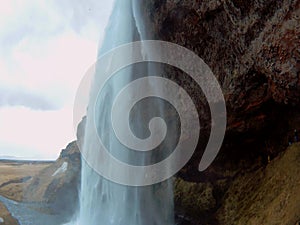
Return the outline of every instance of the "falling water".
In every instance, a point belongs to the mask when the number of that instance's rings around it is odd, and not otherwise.
[[[82,165],[81,191],[80,198],[80,210],[76,224],[83,225],[174,225],[173,204],[173,189],[171,179],[157,184],[145,186],[128,186],[115,183],[104,178],[94,171],[84,159]],[[167,137],[165,141],[153,151],[145,152],[138,152],[124,146],[117,138],[112,127],[111,120],[111,114],[113,102],[122,88],[132,81],[149,74],[160,74],[161,67],[155,63],[141,63],[124,68],[113,76],[107,83],[97,98],[95,115],[97,131],[99,136],[111,155],[120,160],[129,164],[140,166],[153,164],[158,161],[167,156],[172,146],[169,142]],[[116,0],[106,32],[105,38],[99,51],[99,57],[117,46],[135,41],[145,40],[151,38],[145,24],[141,11],[141,1],[137,0]],[[148,125],[150,120],[154,117],[166,118],[166,111],[170,112],[172,107],[160,99],[150,97],[139,102],[132,110],[130,120],[130,125],[136,136],[142,139],[146,138],[150,135]],[[94,119],[90,117],[94,109],[88,108],[83,148],[84,151],[91,155],[97,148],[94,137],[90,132],[91,128],[94,124]],[[94,90],[99,77],[105,68],[96,67],[95,77],[93,81],[91,95],[95,95],[98,90]],[[173,122],[168,124],[168,130],[176,130],[177,123]],[[149,87],[154,89],[158,86],[154,83],[149,82]],[[96,163],[101,163],[101,159],[95,158]],[[169,131],[166,136],[170,136]]]

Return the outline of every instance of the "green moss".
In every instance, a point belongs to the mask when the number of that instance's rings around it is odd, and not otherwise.
[[[211,184],[207,183],[198,183],[188,182],[178,178],[175,181],[175,194],[174,192],[175,200],[175,205],[178,212],[191,217],[196,218],[212,209],[216,206],[216,201],[213,196],[213,188]]]

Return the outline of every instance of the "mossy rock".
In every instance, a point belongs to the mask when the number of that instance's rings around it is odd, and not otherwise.
[[[175,189],[174,197],[175,203],[176,212],[185,216],[197,219],[210,211],[216,207],[216,201],[213,195],[213,186],[209,183],[197,183],[189,182],[185,181],[180,178],[177,178],[174,183]]]

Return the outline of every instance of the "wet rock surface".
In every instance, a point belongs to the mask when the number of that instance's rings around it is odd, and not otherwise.
[[[271,0],[262,1],[254,0],[247,1],[231,0],[227,1],[217,0],[190,1],[186,0],[148,0],[143,2],[142,8],[147,28],[153,39],[163,40],[178,44],[191,50],[204,60],[209,66],[221,85],[226,102],[228,114],[227,119],[227,131],[223,146],[215,162],[203,173],[198,172],[198,166],[205,148],[210,130],[210,114],[207,103],[199,87],[191,79],[188,75],[176,69],[166,69],[167,77],[177,82],[190,94],[197,106],[202,126],[202,135],[196,151],[188,165],[179,172],[178,176],[190,185],[206,185],[208,190],[212,187],[213,197],[211,201],[216,203],[210,205],[210,210],[197,210],[204,220],[193,221],[189,219],[191,214],[190,205],[186,205],[186,211],[182,212],[183,199],[177,202],[179,211],[178,220],[185,224],[233,224],[232,220],[225,219],[221,216],[216,217],[215,213],[226,215],[223,204],[228,195],[234,196],[234,192],[227,193],[236,180],[240,179],[241,174],[264,173],[267,164],[287,149],[289,136],[293,136],[292,131],[300,128],[299,114],[300,74],[300,0],[285,0],[281,1]],[[239,207],[234,208],[232,213],[245,213],[235,220],[235,224],[247,224],[245,215],[258,213],[249,208],[241,209],[241,202],[245,203],[242,193],[237,200],[230,203]],[[253,194],[257,194],[254,190],[259,181],[250,184]],[[267,224],[259,220],[251,219],[252,224]],[[282,224],[293,224],[284,219]],[[205,207],[205,202],[200,205],[194,207]],[[289,206],[288,211],[293,210],[293,206]],[[277,224],[270,220],[269,224]],[[271,196],[275,198],[271,191]]]
[[[142,9],[149,33],[153,34],[151,38],[172,42],[188,48],[204,60],[209,66],[221,85],[225,99],[228,113],[227,118],[227,132],[222,150],[219,159],[220,164],[226,164],[229,157],[238,161],[242,158],[252,163],[260,157],[265,158],[269,155],[274,157],[286,148],[288,133],[300,124],[289,124],[297,119],[300,112],[299,102],[300,88],[299,76],[300,50],[300,1],[292,0],[277,1],[273,0],[259,1],[253,0],[245,2],[236,0],[224,1],[219,0],[189,1],[164,0],[166,1],[151,0],[143,2]],[[167,76],[177,82],[191,95],[197,106],[202,126],[202,135],[195,154],[185,173],[181,172],[184,178],[198,181],[202,175],[196,172],[210,132],[210,111],[201,90],[189,76],[178,70],[166,68]]]

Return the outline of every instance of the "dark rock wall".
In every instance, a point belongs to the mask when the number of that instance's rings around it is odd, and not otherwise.
[[[199,214],[206,213],[205,224],[218,224],[213,212],[218,210],[223,204],[225,194],[235,180],[242,174],[264,168],[272,159],[285,150],[288,144],[288,137],[293,135],[293,129],[300,129],[300,27],[300,0],[251,0],[247,1],[237,0],[144,0],[141,7],[149,35],[153,39],[168,41],[181,45],[193,51],[209,65],[221,85],[226,101],[228,113],[228,123],[227,132],[222,149],[215,162],[203,173],[199,173],[197,169],[206,143],[209,130],[209,112],[201,91],[191,80],[188,76],[175,69],[167,69],[168,77],[174,80],[186,89],[196,103],[202,120],[202,136],[197,149],[189,164],[177,174],[188,183],[176,182],[177,194],[176,203],[179,214],[195,217],[194,210],[202,207],[205,203],[193,207],[185,204],[184,193],[192,193],[191,189],[198,187],[209,186],[199,194],[204,194],[212,188],[210,198],[214,203],[204,210],[198,210]]]
[[[210,67],[221,84],[226,101],[228,113],[228,130],[222,152],[232,153],[232,157],[241,158],[240,154],[245,154],[246,159],[251,154],[255,159],[260,156],[265,158],[270,154],[274,157],[286,147],[287,139],[288,132],[300,124],[289,125],[289,121],[299,115],[300,79],[300,0],[294,0],[252,0],[248,1],[232,0],[228,1],[222,0],[144,0],[142,10],[151,38],[173,42],[183,46],[193,51],[203,59]],[[170,76],[183,86],[193,96],[201,96],[201,90],[193,84],[187,76],[174,70]],[[206,122],[210,119],[203,111],[201,104],[205,106],[205,101],[194,98],[202,116]],[[201,157],[201,150],[197,150],[196,157],[197,161],[192,168],[194,170]],[[205,146],[205,141],[200,141],[201,149]],[[209,128],[204,128],[204,134],[209,132]],[[241,148],[246,148],[242,153]],[[252,153],[248,152],[252,148]],[[243,143],[247,143],[248,147]]]
[[[299,75],[300,58],[299,51],[300,20],[299,1],[291,0],[279,1],[275,0],[255,1],[217,1],[213,0],[205,1],[178,1],[171,0],[167,1],[148,1],[148,16],[153,24],[157,38],[182,45],[193,51],[201,57],[211,68],[221,84],[227,101],[228,107],[232,111],[248,111],[270,99],[280,103],[295,105],[299,103],[300,88]]]

